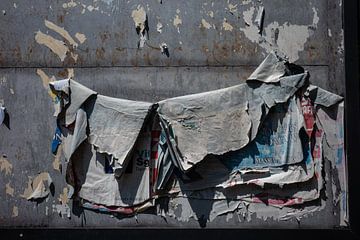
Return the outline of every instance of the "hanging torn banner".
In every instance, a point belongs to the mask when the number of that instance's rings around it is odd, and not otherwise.
[[[277,104],[286,102],[305,82],[308,73],[304,73],[282,78],[279,85],[268,84],[248,83],[224,89],[165,100],[159,103],[158,113],[160,117],[160,121],[167,135],[169,147],[178,166],[182,171],[187,171],[200,162],[209,154],[220,155],[232,151],[238,150],[244,147],[255,138],[260,125],[271,108]]]
[[[66,180],[74,189],[74,197],[81,199],[83,208],[101,212],[132,215],[158,204],[153,199],[168,198],[174,201],[183,201],[208,200],[220,201],[212,205],[211,220],[218,215],[236,211],[249,204],[266,204],[270,207],[280,208],[321,201],[324,189],[324,177],[323,164],[324,158],[333,162],[341,178],[340,188],[336,190],[338,202],[342,204],[342,215],[346,218],[346,169],[341,131],[342,117],[340,108],[343,98],[308,83],[310,74],[300,67],[290,63],[284,58],[273,52],[266,57],[245,83],[223,89],[167,99],[156,103],[151,103],[114,98],[101,95],[71,79],[50,83],[50,88],[60,100],[60,113],[57,117],[57,123],[62,134],[62,147],[67,162]],[[228,207],[224,201],[232,201]]]
[[[270,185],[261,188],[251,185],[235,185],[225,188],[211,187],[206,185],[211,175],[206,175],[205,169],[208,169],[208,173],[216,173],[212,169],[221,169],[220,165],[215,166],[210,164],[211,159],[207,159],[209,166],[203,168],[201,179],[187,184],[179,181],[181,185],[173,187],[169,207],[190,204],[190,213],[186,213],[186,221],[191,217],[196,216],[198,209],[194,209],[195,203],[202,200],[203,204],[213,204],[211,212],[223,212],[215,206],[221,206],[222,201],[238,206],[245,202],[252,204],[264,204],[281,209],[271,217],[280,216],[286,207],[302,204],[306,202],[312,202],[316,201],[321,204],[326,204],[320,198],[324,185],[322,168],[323,164],[323,151],[328,160],[332,161],[341,174],[339,188],[334,190],[335,201],[339,202],[341,218],[340,217],[341,225],[345,225],[348,221],[347,207],[346,172],[346,166],[344,162],[343,146],[343,118],[342,114],[343,110],[343,98],[317,87],[311,85],[304,89],[304,93],[300,98],[301,113],[304,119],[304,129],[308,135],[310,140],[308,144],[311,151],[311,156],[314,163],[314,173],[309,180],[302,182],[296,182],[279,187],[275,186],[285,179],[279,177]],[[169,209],[168,215],[173,216],[179,219],[184,219],[184,213],[174,216],[174,209]],[[260,177],[263,172],[261,170],[257,178],[262,181],[265,179]],[[327,149],[329,144],[334,147],[332,152]],[[289,213],[297,209],[288,208],[286,211]],[[189,190],[189,186],[196,188],[202,190]],[[234,212],[244,207],[235,209],[226,209]],[[220,183],[223,176],[219,175],[217,177]],[[313,94],[315,89],[321,94]],[[325,128],[321,122],[327,122]],[[254,170],[245,170],[246,174]],[[316,209],[323,209],[320,204]],[[209,222],[213,219],[210,214]],[[308,212],[304,210],[300,215]],[[271,113],[267,116],[271,118]],[[215,199],[220,202],[214,202]],[[337,165],[334,161],[338,161]]]
[[[193,189],[203,189],[207,187],[229,187],[240,184],[255,184],[261,186],[265,184],[274,184],[281,185],[306,181],[313,177],[314,173],[314,163],[309,146],[309,140],[305,134],[303,127],[303,117],[297,103],[296,98],[290,98],[287,104],[279,104],[270,110],[259,130],[258,134],[254,140],[242,149],[235,151],[229,152],[219,156],[211,156],[192,170],[202,178],[195,181],[182,182],[182,189],[186,190]]]

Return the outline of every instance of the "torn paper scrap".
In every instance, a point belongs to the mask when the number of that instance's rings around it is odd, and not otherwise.
[[[70,79],[65,79],[58,81],[54,82],[50,82],[49,85],[52,91],[58,96],[65,101],[63,104],[64,106],[68,104],[69,99],[71,99],[71,103],[66,109],[66,113],[64,121],[66,127],[73,123],[75,120],[77,111],[80,107],[89,97],[98,94],[90,89],[89,89],[77,82]],[[69,95],[71,91],[71,98]]]
[[[131,215],[142,212],[149,208],[154,206],[154,203],[151,201],[135,206],[127,207],[111,206],[107,206],[99,204],[97,204],[84,200],[83,200],[81,205],[83,208],[98,212],[105,213],[114,213],[124,215]]]
[[[68,218],[71,218],[71,211],[70,207],[66,204],[56,204],[58,205],[53,205],[53,212],[57,212],[61,217],[62,218],[64,218],[64,216]]]
[[[6,108],[1,105],[0,106],[0,127],[3,123],[9,130],[10,128],[10,117],[6,109]]]
[[[28,185],[21,197],[25,198],[28,200],[35,200],[44,198],[48,196],[50,192],[51,185],[53,184],[52,180],[48,172],[43,172],[39,174],[32,180],[31,177],[28,182]]]
[[[299,163],[306,158],[303,153],[307,153],[310,149],[303,149],[302,139],[300,137],[300,131],[303,126],[303,117],[298,106],[295,98],[290,98],[287,104],[278,104],[271,109],[261,127],[254,141],[241,150],[227,153],[220,158],[223,164],[233,171],[236,171],[240,169],[260,169],[266,167],[277,167],[292,164]]]
[[[263,25],[264,18],[265,12],[265,10],[263,6],[260,6],[258,10],[258,12],[254,22],[255,22],[258,28],[258,32],[261,36],[262,35]]]
[[[89,137],[89,142],[95,146],[100,153],[106,153],[113,156],[120,165],[124,165],[126,159],[132,150],[144,123],[146,118],[149,114],[153,104],[144,102],[127,100],[112,98],[106,96],[98,95],[93,107],[93,109],[89,118],[89,128],[90,132]]]
[[[249,142],[255,138],[259,126],[265,117],[270,108],[279,103],[286,102],[305,82],[308,73],[306,73],[282,77],[280,82],[280,86],[271,84],[263,84],[257,87],[251,82],[223,89],[164,100],[159,103],[158,111],[162,125],[167,135],[169,147],[181,170],[186,171],[204,159],[205,156],[211,154],[220,155],[230,151],[238,150],[246,146]]]
[[[330,107],[330,108],[318,105],[317,109],[316,120],[317,124],[322,128],[325,133],[325,137],[326,143],[324,147],[324,156],[331,161],[332,172],[336,173],[333,184],[333,200],[335,205],[339,205],[340,209],[340,225],[345,226],[349,225],[348,190],[347,163],[345,155],[344,126],[344,102],[340,102]],[[332,98],[330,94],[329,99]]]
[[[79,108],[76,113],[75,123],[71,125],[67,128],[61,128],[61,130],[62,134],[67,137],[62,139],[64,154],[67,161],[69,161],[70,160],[72,155],[75,151],[80,145],[87,137],[86,131],[88,126],[87,121],[88,121],[86,112],[83,108]]]
[[[265,59],[255,70],[250,76],[247,81],[254,80],[255,80],[263,82],[278,82],[286,73],[287,65],[286,67],[287,61],[274,52],[272,52],[268,54],[268,55]]]
[[[340,96],[327,91],[319,87],[313,85],[309,85],[309,86],[307,89],[309,96],[315,104],[320,105],[327,107],[329,107],[341,102],[342,100],[343,102],[343,97]]]
[[[72,157],[71,171],[74,173],[75,183],[67,182],[75,187],[75,192],[79,197],[91,202],[108,206],[112,206],[127,207],[136,205],[145,202],[151,198],[150,185],[150,132],[146,131],[141,133],[134,150],[134,154],[122,171],[122,174],[116,175],[116,169],[117,165],[116,161],[112,161],[111,157],[107,154],[97,152],[95,146],[88,143],[86,141],[82,143]],[[112,172],[108,171],[109,167],[113,168]],[[76,183],[82,183],[80,186]]]
[[[5,107],[1,106],[0,107],[0,126],[2,124],[5,118],[5,109],[6,111]]]

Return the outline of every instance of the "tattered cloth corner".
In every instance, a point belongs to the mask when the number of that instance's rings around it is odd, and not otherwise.
[[[246,83],[218,90],[168,99],[155,103],[141,102],[103,96],[73,80],[67,79],[50,83],[50,87],[60,100],[60,112],[57,117],[57,124],[61,131],[65,156],[68,162],[66,181],[75,188],[75,197],[83,199],[85,208],[111,213],[132,214],[155,204],[153,200],[163,197],[169,197],[174,203],[179,199],[208,199],[220,201],[233,200],[236,207],[229,209],[213,209],[217,215],[234,211],[244,203],[261,203],[265,201],[271,206],[280,207],[296,205],[319,199],[324,184],[322,171],[323,161],[323,141],[332,141],[332,148],[343,148],[343,142],[337,132],[329,136],[329,124],[333,124],[340,132],[342,127],[342,97],[336,95],[309,84],[310,74],[300,67],[288,62],[275,53],[270,53],[250,76]],[[345,160],[337,166],[345,171]],[[341,182],[341,191],[345,191],[346,182]],[[335,120],[325,123],[323,118]],[[327,157],[334,162],[333,155]],[[338,113],[334,118],[333,111]]]

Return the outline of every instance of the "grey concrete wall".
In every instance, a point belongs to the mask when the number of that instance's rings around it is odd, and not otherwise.
[[[54,1],[43,0],[15,1],[0,1],[0,101],[4,103],[11,115],[11,130],[0,126],[0,154],[5,154],[12,167],[10,175],[0,170],[0,226],[70,227],[91,226],[107,227],[124,226],[200,227],[196,221],[180,222],[170,218],[166,220],[149,212],[130,218],[119,219],[87,211],[79,217],[75,210],[70,219],[60,217],[53,209],[65,184],[64,174],[52,168],[53,157],[49,149],[55,127],[52,103],[36,71],[40,69],[50,76],[54,75],[58,79],[66,77],[68,68],[74,69],[74,79],[104,95],[135,100],[156,101],[166,98],[216,89],[237,84],[244,81],[271,49],[279,49],[287,54],[291,60],[309,70],[314,84],[344,96],[344,59],[341,0],[318,0],[304,1],[300,0],[242,1],[214,1],[207,0],[177,1],[173,0],[129,1],[112,0]],[[255,218],[249,222],[233,218],[227,223],[224,216],[207,225],[211,227],[290,227],[331,228],[338,225],[337,206],[333,206],[331,188],[332,174],[326,162],[327,196],[325,209],[316,214],[307,216],[300,224],[295,221],[281,222],[270,220],[265,221]],[[27,185],[29,175],[33,176],[42,171],[48,171],[55,182],[55,192],[48,200],[38,204],[20,197]],[[131,13],[140,4],[148,14],[149,30],[149,39],[142,49],[137,48],[138,39]],[[39,30],[65,43],[69,50],[64,61],[34,38]],[[63,37],[45,26],[46,19],[64,28],[77,41],[74,34],[83,33],[87,39],[74,50]],[[265,7],[263,39],[254,34],[253,20],[260,5]],[[159,46],[163,41],[169,46],[169,57],[161,54]],[[158,22],[163,23],[162,34],[155,29]],[[13,194],[6,193],[6,184],[15,189]],[[174,18],[181,19],[181,24],[174,26]],[[78,54],[76,62],[70,55]]]

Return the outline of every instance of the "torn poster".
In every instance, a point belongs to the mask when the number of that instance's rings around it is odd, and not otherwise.
[[[335,204],[341,204],[341,215],[346,223],[347,211],[346,167],[343,146],[342,97],[336,95],[309,84],[310,74],[300,67],[290,63],[286,59],[273,52],[267,56],[245,83],[218,90],[167,99],[156,103],[141,102],[103,96],[71,79],[49,83],[52,91],[60,99],[61,111],[57,118],[57,123],[63,135],[63,152],[68,162],[66,180],[74,189],[74,198],[81,198],[83,208],[101,212],[131,215],[155,205],[154,199],[170,198],[170,202],[187,205],[184,201],[190,202],[206,200],[217,201],[210,205],[208,220],[213,220],[217,215],[229,214],[245,208],[250,204],[265,204],[270,208],[279,209],[277,215],[288,216],[281,209],[294,207],[306,203],[322,202],[321,194],[324,190],[324,158],[329,160],[341,179],[334,190]],[[190,209],[181,209],[184,213]]]
[[[51,147],[51,150],[54,155],[56,155],[58,148],[61,143],[61,129],[58,127],[56,127],[56,128],[53,139]]]
[[[305,132],[300,132],[303,125],[302,115],[297,105],[295,98],[291,98],[287,104],[279,104],[275,107],[271,109],[260,129],[256,138],[245,147],[243,149],[226,153],[220,156],[211,156],[192,170],[197,173],[201,178],[194,182],[183,183],[183,189],[201,189],[207,187],[228,187],[240,184],[247,184],[251,183],[262,186],[266,183],[270,183],[280,185],[307,181],[314,175],[314,162],[310,152],[308,139],[304,136]],[[282,168],[286,166],[286,171]]]
[[[284,71],[279,75],[279,68],[268,68],[268,75],[277,76],[279,84],[263,84],[253,81],[224,89],[169,99],[159,102],[158,112],[160,117],[160,122],[166,133],[168,140],[170,152],[172,153],[176,165],[183,171],[187,171],[202,160],[209,154],[220,155],[232,151],[238,150],[244,147],[255,138],[259,127],[271,108],[277,104],[286,102],[298,89],[304,85],[308,77],[308,73],[285,76],[287,67],[284,62],[280,61],[275,57],[271,58],[267,57],[264,62],[270,61],[283,67]],[[176,136],[177,142],[170,133],[172,131]],[[263,63],[259,67],[270,65],[270,63]],[[258,68],[256,72],[262,72]]]

